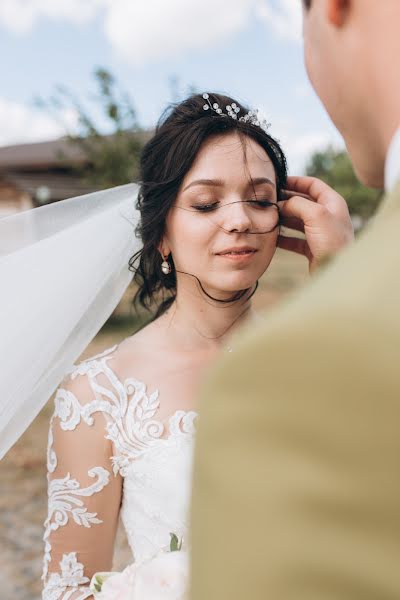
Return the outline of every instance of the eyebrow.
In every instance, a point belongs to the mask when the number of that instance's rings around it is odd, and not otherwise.
[[[192,182],[185,187],[182,191],[183,192],[192,187],[201,185],[217,187],[221,187],[224,185],[224,181],[217,179],[200,179]],[[249,182],[249,187],[252,186],[264,184],[267,184],[271,186],[275,189],[275,185],[269,178],[265,177],[260,177],[254,178]]]

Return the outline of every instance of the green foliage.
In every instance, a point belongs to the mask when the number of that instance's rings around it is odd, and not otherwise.
[[[101,592],[104,581],[104,580],[100,575],[96,574],[95,579],[94,587],[96,591],[100,593]]]
[[[139,159],[146,135],[139,126],[131,98],[127,93],[118,89],[113,75],[104,68],[98,68],[94,73],[97,92],[95,99],[95,111],[86,109],[71,91],[64,87],[58,86],[55,95],[45,101],[41,99],[36,102],[43,108],[52,110],[58,120],[62,120],[63,112],[72,110],[78,115],[78,124],[77,131],[68,132],[68,127],[63,123],[66,130],[68,140],[82,151],[86,159],[85,167],[80,167],[79,171],[83,178],[99,187],[110,187],[131,182],[137,179]],[[102,123],[102,131],[91,115],[98,112]]]
[[[180,542],[179,543],[179,538],[177,537],[175,533],[170,533],[171,540],[170,541],[170,550],[171,552],[180,551],[182,547],[182,538]]]
[[[358,216],[364,221],[369,219],[375,212],[382,197],[382,191],[368,188],[362,185],[357,178],[348,155],[345,151],[336,151],[329,146],[326,150],[314,153],[310,158],[307,164],[306,171],[307,175],[317,177],[323,180],[345,198],[348,204],[350,213]]]

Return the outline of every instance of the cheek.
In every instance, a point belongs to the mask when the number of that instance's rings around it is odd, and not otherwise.
[[[214,224],[204,216],[200,218],[189,211],[178,210],[176,215],[172,218],[168,224],[168,237],[172,253],[177,260],[182,261],[190,257],[203,255],[208,252],[212,245],[213,240],[218,230]]]
[[[318,74],[318,62],[317,53],[313,49],[312,44],[307,37],[304,42],[304,61],[307,74],[310,81],[315,90],[318,92],[319,87],[318,83],[319,79]]]
[[[266,235],[264,239],[260,242],[260,249],[259,251],[261,260],[267,263],[267,266],[274,255],[277,247],[277,242],[279,233],[279,229],[277,228],[276,232]]]
[[[315,24],[310,24],[307,19],[307,22],[304,26],[304,61],[307,74],[310,81],[317,94],[321,97],[323,94],[323,84],[326,77],[326,71],[328,67],[325,54],[326,50],[324,40],[320,38],[320,33]]]

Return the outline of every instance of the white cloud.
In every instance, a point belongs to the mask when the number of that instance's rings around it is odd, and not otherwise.
[[[75,24],[80,24],[88,22],[98,13],[99,9],[108,4],[110,0],[1,0],[0,5],[0,24],[15,33],[28,33],[41,19],[46,18],[58,21],[66,21]]]
[[[297,41],[301,41],[302,31],[302,17],[301,0],[260,0],[257,6],[257,16],[280,38],[284,40]]]
[[[194,49],[208,51],[210,47],[217,46],[228,38],[246,27],[256,0],[199,0],[147,0],[143,2],[132,2],[132,0],[113,0],[105,20],[106,35],[119,54],[133,64],[142,64],[148,61],[179,55]]]
[[[256,17],[280,37],[287,40],[299,39],[301,28],[301,0],[208,0],[0,0],[0,25],[16,33],[22,34],[30,31],[42,20],[46,18],[55,21],[64,21],[77,25],[90,22],[101,13],[105,36],[115,51],[128,62],[135,65],[141,65],[167,57],[184,55],[187,51],[206,51],[210,48],[217,47],[228,38],[245,29],[251,17]]]
[[[24,104],[12,101],[4,98],[0,98],[0,146],[22,143],[41,141],[53,139],[65,134],[65,130],[63,126],[48,115],[40,110],[32,108]],[[67,110],[62,113],[63,122],[72,129],[77,125],[77,116],[73,110]]]
[[[302,20],[300,0],[213,0],[147,0],[143,2],[132,2],[132,0],[115,0],[109,4],[104,21],[105,33],[112,46],[124,59],[132,64],[139,65],[167,57],[183,55],[186,51],[201,50],[207,51],[210,47],[217,47],[227,39],[244,30],[253,16],[261,20],[267,27],[284,40],[300,40]]]

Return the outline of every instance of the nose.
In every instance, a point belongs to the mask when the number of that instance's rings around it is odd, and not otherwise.
[[[232,233],[237,232],[249,232],[251,229],[251,220],[248,213],[246,203],[241,201],[231,201],[220,209],[223,214],[222,225],[224,230]]]

